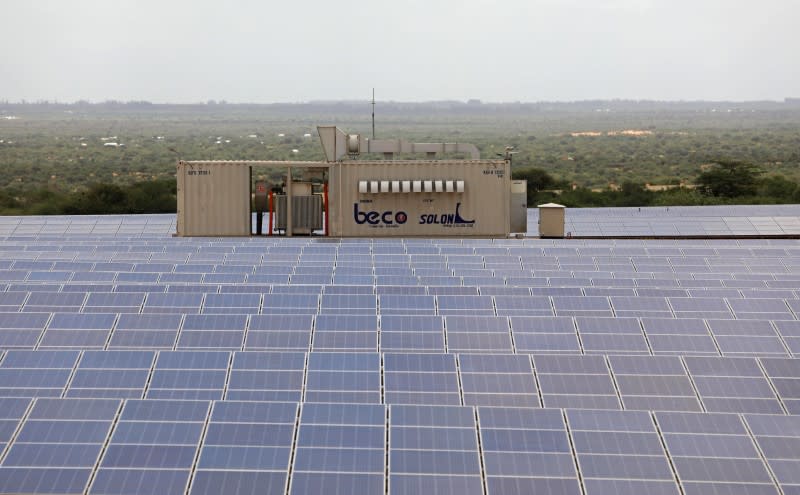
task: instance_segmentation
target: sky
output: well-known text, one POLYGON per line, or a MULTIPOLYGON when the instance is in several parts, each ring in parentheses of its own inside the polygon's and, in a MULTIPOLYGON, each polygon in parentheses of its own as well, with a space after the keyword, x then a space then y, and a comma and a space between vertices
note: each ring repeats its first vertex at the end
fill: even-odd
POLYGON ((283 0, 2 0, 0 11, 0 101, 146 100, 154 102, 193 103, 211 100, 248 103, 368 100, 374 87, 377 101, 481 100, 485 102, 569 101, 595 99, 708 100, 776 100, 800 96, 800 0, 283 0))

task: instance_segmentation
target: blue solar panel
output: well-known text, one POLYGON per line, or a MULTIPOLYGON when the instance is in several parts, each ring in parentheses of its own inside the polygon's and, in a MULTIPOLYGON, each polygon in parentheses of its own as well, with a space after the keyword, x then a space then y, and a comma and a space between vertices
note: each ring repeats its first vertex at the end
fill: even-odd
POLYGON ((382 406, 319 404, 306 404, 303 408, 297 439, 295 462, 296 474, 292 478, 292 493, 303 493, 310 485, 319 488, 323 486, 336 490, 355 490, 364 493, 376 492, 378 488, 382 489, 385 453, 385 411, 382 406))
POLYGON ((213 330, 231 331, 244 330, 247 319, 247 315, 241 314, 239 315, 187 315, 184 320, 183 329, 188 330, 204 331, 213 330))
POLYGON ((435 477, 434 486, 441 490, 448 492, 456 487, 465 491, 461 493, 478 493, 481 486, 479 460, 474 416, 470 408, 456 407, 428 407, 392 406, 390 413, 390 442, 393 454, 389 460, 389 488, 402 492, 408 492, 412 487, 421 488, 425 485, 423 480, 435 477))
POLYGON ((664 439, 685 487, 691 490, 696 490, 711 483, 723 486, 731 486, 742 482, 750 484, 752 490, 758 492, 770 492, 774 488, 769 475, 757 451, 744 426, 737 416, 716 414, 694 415, 675 413, 658 413, 656 417, 664 433, 664 439))
POLYGON ((86 302, 86 306, 103 307, 134 307, 138 308, 143 303, 145 295, 144 293, 111 293, 95 292, 89 294, 86 302))
POLYGON ((35 490, 46 492, 57 492, 67 488, 81 491, 85 488, 112 424, 112 420, 119 408, 119 401, 79 400, 58 400, 39 399, 34 405, 13 445, 8 451, 0 468, 0 488, 8 493, 35 490), (28 470, 28 476, 23 476, 24 470, 28 470))
POLYGON ((170 292, 168 293, 148 293, 146 301, 143 310, 146 312, 171 313, 189 313, 198 311, 204 297, 202 293, 178 293, 170 292))
POLYGON ((158 357, 149 382, 146 397, 156 399, 222 399, 230 357, 228 352, 210 351, 161 351, 158 357))
POLYGON ((384 377, 385 399, 386 403, 395 404, 420 404, 430 403, 439 404, 460 404, 455 356, 451 354, 384 354, 384 377))
POLYGON ((386 294, 379 297, 380 313, 383 315, 400 314, 398 315, 417 314, 421 313, 428 314, 435 314, 436 308, 435 296, 423 295, 396 295, 386 294))

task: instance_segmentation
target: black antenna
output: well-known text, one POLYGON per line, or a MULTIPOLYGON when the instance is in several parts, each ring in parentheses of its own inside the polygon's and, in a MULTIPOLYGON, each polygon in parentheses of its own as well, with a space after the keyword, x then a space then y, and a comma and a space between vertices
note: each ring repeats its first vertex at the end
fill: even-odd
POLYGON ((372 94, 372 99, 371 103, 372 107, 372 138, 374 141, 375 137, 375 90, 373 87, 372 94))

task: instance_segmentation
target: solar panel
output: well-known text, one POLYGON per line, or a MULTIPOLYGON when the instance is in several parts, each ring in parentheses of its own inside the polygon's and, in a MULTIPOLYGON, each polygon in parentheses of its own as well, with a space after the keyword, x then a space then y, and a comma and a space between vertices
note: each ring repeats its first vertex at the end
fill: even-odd
POLYGON ((533 362, 542 396, 544 407, 568 407, 594 409, 620 409, 621 405, 606 362, 601 356, 576 356, 534 355, 533 362))
POLYGON ((36 401, 12 446, 8 450, 0 467, 0 490, 4 493, 64 493, 85 491, 119 406, 119 402, 111 400, 58 399, 54 400, 41 398, 36 401))
POLYGON ((800 393, 798 393, 798 385, 800 385, 800 360, 796 359, 782 358, 761 358, 760 361, 770 382, 774 387, 779 398, 789 414, 797 414, 800 409, 800 393))
POLYGON ((436 314, 436 300, 434 296, 430 295, 421 295, 383 294, 379 296, 380 314, 384 315, 401 314, 399 315, 416 314, 427 314, 431 315, 436 314))
POLYGON ((755 359, 741 358, 687 357, 684 360, 706 410, 710 412, 741 412, 780 413, 784 412, 773 390, 755 359))
POLYGON ((480 461, 474 415, 471 409, 462 407, 394 406, 390 408, 390 425, 389 440, 392 454, 389 459, 388 480, 390 492, 415 493, 429 489, 447 493, 482 493, 480 461))
POLYGON ((478 406, 539 407, 540 402, 531 364, 529 357, 524 355, 486 355, 460 354, 459 359, 459 365, 464 404, 478 406))
POLYGON ((800 437, 797 416, 784 417, 747 415, 745 419, 754 437, 778 483, 785 493, 790 493, 795 490, 798 484, 797 474, 798 461, 795 447, 800 437))
POLYGON ((577 494, 581 492, 563 417, 558 410, 540 410, 493 408, 485 407, 479 409, 479 421, 487 487, 491 493, 533 493, 538 491, 577 494))
POLYGON ((330 314, 365 314, 374 315, 377 310, 377 298, 371 294, 326 294, 322 296, 320 304, 320 312, 330 314))
POLYGON ((637 319, 633 318, 592 318, 580 317, 576 319, 583 349, 585 353, 620 354, 650 354, 650 349, 637 319))
POLYGON ((417 315, 414 311, 409 314, 381 316, 380 349, 385 352, 445 352, 445 342, 443 318, 439 316, 431 316, 417 315))
POLYGON ((608 298, 604 297, 580 296, 554 296, 552 299, 556 316, 581 316, 594 317, 613 316, 610 304, 608 298))
POLYGON ((633 410, 684 411, 702 411, 701 406, 691 381, 679 357, 675 356, 641 357, 627 356, 610 356, 609 361, 620 395, 624 408, 633 410))
POLYGON ((153 365, 155 353, 150 351, 85 351, 82 356, 73 375, 65 397, 88 398, 142 398, 150 375, 150 371, 153 365))
POLYGON ((381 382, 380 363, 380 355, 371 353, 338 353, 314 352, 309 355, 305 389, 305 402, 381 403, 380 386, 381 382))
POLYGON ((793 317, 786 303, 783 299, 765 299, 750 298, 746 299, 730 299, 728 302, 737 319, 763 319, 766 317, 774 319, 792 319, 793 317))
POLYGON ((21 419, 26 413, 30 403, 30 399, 16 398, 0 398, 0 452, 5 451, 5 449, 14 437, 21 419))
POLYGON ((553 316, 553 310, 549 298, 545 297, 505 296, 505 297, 495 297, 495 303, 498 316, 553 316))
POLYGON ((378 318, 374 315, 358 314, 339 315, 333 314, 320 314, 316 319, 312 346, 312 350, 327 351, 346 350, 369 351, 377 352, 378 344, 378 318))
POLYGON ((236 352, 234 357, 227 383, 225 398, 231 400, 270 401, 289 401, 300 402, 302 397, 305 365, 305 354, 298 352, 236 352))
POLYGON ((455 357, 453 354, 408 354, 386 353, 384 357, 384 401, 388 404, 427 404, 460 405, 461 401, 455 357))
POLYGON ((239 493, 269 493, 285 491, 288 481, 288 471, 291 460, 291 446, 298 405, 289 403, 262 403, 225 401, 214 403, 208 426, 208 431, 201 450, 191 484, 191 493, 218 493, 232 489, 239 493))
POLYGON ((495 315, 493 300, 490 296, 468 295, 437 295, 437 302, 439 314, 444 315, 468 315, 477 316, 482 315, 491 316, 495 315))
POLYGON ((177 348, 192 349, 242 349, 248 317, 244 314, 227 314, 223 315, 211 314, 203 314, 201 315, 186 315, 183 324, 176 346, 177 348))
POLYGON ((385 411, 383 406, 336 404, 305 404, 301 413, 301 420, 297 435, 297 444, 290 493, 306 493, 320 490, 337 492, 384 493, 385 451, 385 411))
POLYGON ((455 324, 447 326, 446 335, 448 352, 489 352, 504 353, 513 352, 513 344, 509 330, 506 322, 504 322, 504 327, 497 331, 492 330, 486 331, 480 330, 472 331, 467 327, 463 327, 455 324))
POLYGON ((39 312, 44 311, 79 311, 86 298, 87 294, 79 292, 71 293, 73 292, 32 292, 28 298, 23 309, 25 311, 39 312))
POLYGON ((786 355, 787 351, 769 321, 755 320, 708 320, 708 324, 722 353, 727 356, 748 355, 754 356, 767 355, 786 355))
POLYGON ((708 490, 727 491, 746 485, 748 493, 777 493, 769 473, 740 419, 736 415, 706 414, 664 413, 658 412, 656 417, 662 431, 664 439, 684 488, 688 492, 696 492, 708 490))
POLYGON ((150 378, 145 397, 155 399, 180 399, 199 400, 222 399, 227 376, 230 357, 229 352, 211 351, 161 351, 158 356, 150 378))
POLYGON ((100 461, 90 492, 95 493, 160 493, 186 490, 209 406, 208 402, 176 401, 126 401, 107 447, 100 461))
POLYGON ((311 312, 313 314, 317 313, 319 301, 318 292, 289 294, 274 293, 264 295, 263 300, 263 313, 269 313, 288 312, 295 313, 299 310, 311 312))
POLYGON ((717 318, 732 319, 732 315, 725 299, 708 297, 702 298, 686 298, 670 297, 669 302, 676 316, 680 318, 717 318))
POLYGON ((588 491, 627 493, 638 491, 642 493, 680 493, 667 457, 652 419, 648 413, 636 411, 605 411, 569 410, 567 416, 579 468, 588 491))
POLYGON ((138 313, 145 299, 145 293, 121 293, 99 292, 93 292, 88 295, 82 311, 88 313, 138 313))
POLYGON ((8 397, 60 397, 67 384, 73 367, 79 356, 78 351, 66 351, 44 350, 37 351, 17 350, 9 350, 0 364, 0 395, 8 397))

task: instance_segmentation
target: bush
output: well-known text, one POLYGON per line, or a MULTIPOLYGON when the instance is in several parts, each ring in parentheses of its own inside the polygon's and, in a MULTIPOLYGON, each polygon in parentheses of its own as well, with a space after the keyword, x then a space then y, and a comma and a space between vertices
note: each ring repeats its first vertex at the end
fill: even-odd
POLYGON ((87 190, 71 193, 67 193, 46 189, 39 189, 29 192, 18 200, 11 192, 0 193, 0 214, 69 215, 118 214, 174 213, 176 209, 176 184, 174 180, 163 180, 137 183, 127 186, 104 183, 93 183, 87 190))
POLYGON ((532 167, 530 168, 517 169, 512 171, 512 179, 517 180, 525 180, 527 184, 527 201, 528 205, 535 205, 542 202, 542 197, 547 195, 540 194, 540 191, 554 188, 557 185, 555 180, 547 171, 537 168, 532 167))
POLYGON ((164 181, 144 182, 136 183, 127 190, 126 213, 174 213, 176 210, 176 183, 173 179, 172 181, 164 181))
POLYGON ((696 180, 699 189, 707 195, 730 198, 755 195, 757 190, 758 180, 761 171, 751 164, 737 161, 720 160, 715 162, 713 168, 700 174, 696 180))
POLYGON ((72 194, 63 208, 63 213, 75 215, 104 214, 115 214, 124 213, 124 206, 127 198, 126 192, 119 186, 112 184, 96 183, 91 185, 87 191, 72 194))

